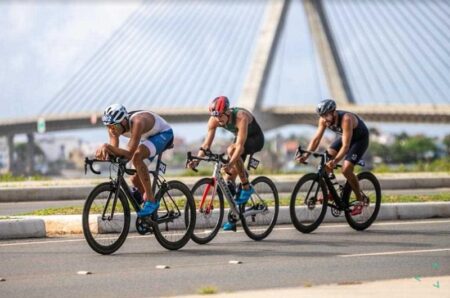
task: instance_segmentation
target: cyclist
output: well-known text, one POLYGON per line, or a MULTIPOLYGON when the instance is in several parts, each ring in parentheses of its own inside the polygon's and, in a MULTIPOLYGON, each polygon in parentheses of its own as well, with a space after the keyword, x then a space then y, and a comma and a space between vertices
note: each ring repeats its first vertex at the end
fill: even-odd
MULTIPOLYGON (((254 191, 249 182, 247 173, 244 166, 244 162, 247 156, 260 151, 264 145, 264 135, 254 116, 246 109, 236 107, 230 108, 229 98, 223 96, 218 96, 210 104, 209 108, 210 116, 208 123, 208 130, 207 135, 198 153, 200 157, 206 156, 204 151, 209 150, 214 139, 217 127, 221 127, 233 133, 235 137, 233 142, 227 149, 227 153, 229 157, 229 161, 224 167, 224 171, 228 174, 224 179, 234 182, 238 174, 242 184, 242 189, 240 192, 239 197, 235 199, 236 204, 240 205, 246 203, 254 191)), ((224 230, 236 230, 236 224, 232 222, 228 222, 223 225, 224 230)), ((197 168, 199 161, 191 161, 188 165, 189 168, 197 168)))
MULTIPOLYGON (((308 151, 315 151, 317 148, 323 136, 325 129, 328 128, 340 135, 330 146, 327 150, 330 159, 327 163, 327 171, 331 174, 337 163, 344 159, 344 163, 342 168, 342 172, 355 194, 358 201, 350 213, 354 216, 360 214, 363 207, 363 197, 361 193, 359 183, 354 171, 354 166, 362 157, 368 147, 369 141, 369 132, 365 124, 360 117, 353 113, 336 109, 336 102, 331 99, 327 99, 320 102, 316 108, 316 112, 320 117, 317 130, 315 135, 308 146, 308 151)), ((304 163, 310 155, 306 153, 296 157, 297 162, 304 163)))
POLYGON ((150 178, 147 166, 144 161, 146 158, 152 161, 154 157, 164 151, 173 141, 173 132, 171 127, 161 116, 149 111, 132 111, 128 113, 125 107, 120 104, 112 104, 105 109, 102 119, 104 125, 107 126, 109 137, 109 144, 105 143, 96 150, 96 158, 106 160, 109 154, 116 156, 122 156, 131 161, 136 169, 136 174, 131 177, 132 183, 142 195, 144 202, 143 208, 138 213, 139 217, 149 216, 159 208, 159 201, 156 201, 152 191, 150 178), (119 136, 129 137, 127 149, 119 148, 119 136))

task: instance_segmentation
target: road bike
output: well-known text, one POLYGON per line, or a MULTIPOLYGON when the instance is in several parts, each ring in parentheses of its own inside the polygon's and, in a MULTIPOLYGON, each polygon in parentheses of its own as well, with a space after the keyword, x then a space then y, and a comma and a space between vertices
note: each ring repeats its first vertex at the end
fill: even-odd
MULTIPOLYGON (((84 205, 82 220, 83 231, 85 238, 92 249, 101 254, 111 254, 120 248, 124 242, 129 232, 131 219, 130 204, 137 213, 141 209, 140 202, 133 196, 124 175, 132 175, 136 173, 135 169, 125 167, 129 160, 118 157, 111 157, 108 161, 85 158, 85 173, 88 167, 94 174, 102 174, 93 167, 94 163, 110 163, 110 181, 99 184, 90 193, 84 205)), ((179 181, 166 181, 162 175, 166 171, 166 166, 162 160, 162 153, 157 156, 156 169, 148 172, 153 180, 152 188, 156 200, 160 200, 160 206, 158 211, 147 217, 137 217, 135 225, 138 233, 143 235, 153 233, 158 242, 165 248, 171 250, 176 250, 181 248, 189 241, 195 225, 195 204, 189 188, 183 183, 179 181)))
MULTIPOLYGON (((331 214, 335 217, 339 217, 343 211, 347 222, 353 229, 361 231, 367 229, 375 220, 380 209, 382 193, 379 182, 375 175, 368 171, 364 171, 356 175, 360 186, 363 199, 363 207, 362 211, 359 215, 351 216, 352 209, 357 203, 356 197, 349 183, 339 184, 333 174, 330 176, 327 172, 325 166, 329 159, 327 152, 320 153, 303 150, 300 146, 297 150, 296 156, 307 153, 311 154, 314 158, 321 158, 316 173, 309 173, 300 178, 293 190, 290 201, 290 213, 291 219, 296 229, 303 233, 309 233, 315 230, 323 220, 326 214, 327 207, 331 207, 331 214)), ((360 160, 357 164, 361 166, 365 165, 364 161, 360 160)))
MULTIPOLYGON (((250 182, 255 191, 246 204, 236 205, 234 197, 239 195, 240 185, 235 187, 234 183, 229 185, 223 177, 221 168, 229 161, 224 158, 224 154, 215 154, 208 150, 204 150, 205 157, 192 156, 190 151, 187 155, 187 162, 195 160, 214 163, 214 168, 212 177, 204 178, 200 179, 191 189, 196 205, 196 225, 193 233, 191 237, 193 241, 199 244, 205 244, 211 241, 217 234, 221 227, 225 211, 225 207, 224 196, 227 202, 228 216, 227 214, 228 221, 235 223, 240 220, 245 233, 252 239, 258 241, 267 237, 271 232, 276 223, 279 210, 279 201, 278 192, 275 185, 269 178, 262 176, 255 178, 250 182)), ((256 168, 259 161, 250 156, 248 170, 251 167, 256 168)))

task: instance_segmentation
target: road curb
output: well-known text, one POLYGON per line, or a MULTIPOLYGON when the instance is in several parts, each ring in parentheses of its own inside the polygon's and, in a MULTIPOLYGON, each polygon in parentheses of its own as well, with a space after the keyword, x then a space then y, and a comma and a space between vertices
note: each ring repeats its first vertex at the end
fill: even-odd
MULTIPOLYGON (((81 215, 73 215, 61 216, 56 215, 52 216, 32 216, 16 217, 12 219, 4 219, 0 220, 0 239, 40 238, 50 236, 68 234, 78 234, 82 233, 82 220, 81 215)), ((384 204, 381 206, 377 221, 398 220, 426 219, 435 218, 450 218, 450 202, 433 202, 429 203, 400 203, 384 204)), ((289 211, 289 207, 285 206, 280 208, 277 224, 291 224, 289 211)), ((343 214, 339 217, 333 217, 328 209, 324 222, 345 222, 345 218, 343 214)), ((135 232, 135 225, 136 215, 132 213, 130 232, 135 232)))
POLYGON ((4 219, 0 220, 0 240, 11 239, 34 238, 39 238, 46 237, 46 231, 45 220, 37 218, 33 219, 21 218, 11 218, 9 219, 4 219))

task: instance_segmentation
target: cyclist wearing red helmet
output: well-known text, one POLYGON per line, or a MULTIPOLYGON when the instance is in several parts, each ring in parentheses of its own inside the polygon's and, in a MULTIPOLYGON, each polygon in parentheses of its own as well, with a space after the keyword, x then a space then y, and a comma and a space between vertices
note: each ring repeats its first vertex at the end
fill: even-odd
MULTIPOLYGON (((226 179, 234 181, 239 174, 242 184, 242 189, 238 198, 235 200, 237 204, 245 204, 248 200, 254 191, 249 182, 247 174, 244 167, 244 162, 247 156, 260 151, 264 145, 264 135, 254 116, 246 109, 236 107, 230 108, 229 98, 223 96, 219 96, 214 99, 209 106, 210 118, 208 122, 208 130, 207 135, 198 153, 200 157, 205 156, 204 151, 210 148, 214 139, 217 127, 221 127, 229 131, 235 135, 233 143, 228 147, 227 152, 229 156, 229 162, 224 168, 225 172, 230 174, 226 179)), ((233 230, 235 224, 229 222, 224 225, 224 230, 233 230)), ((187 167, 194 168, 198 166, 199 161, 191 161, 187 167)))

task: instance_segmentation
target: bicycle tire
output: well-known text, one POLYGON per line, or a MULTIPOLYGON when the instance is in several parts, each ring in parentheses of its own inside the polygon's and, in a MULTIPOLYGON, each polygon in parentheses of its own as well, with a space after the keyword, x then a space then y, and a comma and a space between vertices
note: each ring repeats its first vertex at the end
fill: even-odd
POLYGON ((188 242, 192 235, 193 230, 195 226, 195 204, 191 193, 188 187, 183 182, 173 180, 175 181, 167 181, 168 186, 167 188, 158 192, 156 198, 161 200, 158 212, 158 217, 169 216, 176 212, 180 212, 180 216, 171 221, 158 224, 154 222, 154 235, 158 242, 165 248, 169 250, 177 250, 183 247, 188 242), (177 203, 175 199, 177 196, 179 201, 183 200, 183 205, 177 203))
POLYGON ((115 206, 116 210, 114 211, 120 211, 120 206, 116 205, 119 201, 123 209, 123 216, 119 213, 115 213, 115 219, 101 218, 98 212, 110 207, 113 202, 114 195, 117 190, 111 182, 106 182, 95 187, 88 196, 84 205, 82 219, 83 234, 90 247, 99 254, 111 254, 119 249, 124 242, 128 234, 130 225, 130 211, 128 201, 124 192, 120 188, 118 195, 118 199, 115 206), (107 203, 107 200, 103 199, 100 195, 105 192, 111 194, 112 200, 107 203), (99 242, 103 240, 110 242, 107 246, 99 242), (113 234, 118 236, 116 240, 111 241, 113 234), (120 226, 123 221, 123 227, 120 226), (122 216, 124 220, 120 220, 122 216))
MULTIPOLYGON (((374 202, 373 212, 366 220, 358 223, 355 219, 363 215, 367 215, 368 211, 368 207, 364 207, 363 211, 360 215, 352 216, 350 210, 345 211, 345 216, 348 223, 352 228, 358 231, 362 231, 368 228, 376 219, 380 209, 382 196, 381 192, 381 188, 378 180, 374 174, 370 172, 360 172, 357 176, 361 189, 365 195, 369 197, 371 203, 374 202), (375 197, 371 196, 370 190, 373 190, 375 197), (368 184, 364 183, 361 183, 361 181, 368 181, 368 184)), ((349 184, 347 182, 344 187, 343 196, 349 206, 351 204, 350 199, 350 195, 352 194, 352 190, 349 184)))
POLYGON ((256 178, 251 182, 252 186, 255 190, 255 192, 248 201, 247 203, 240 206, 240 213, 241 223, 244 230, 248 237, 256 241, 264 240, 272 231, 277 221, 279 209, 279 201, 278 192, 274 183, 269 178, 262 176, 256 178), (258 210, 261 208, 266 208, 266 212, 260 213, 250 216, 247 218, 243 216, 244 211, 253 209, 258 210), (266 205, 269 200, 273 200, 273 206, 266 205), (263 229, 261 223, 268 227, 263 229), (260 200, 264 196, 266 200, 260 200), (253 229, 254 225, 258 228, 253 229))
MULTIPOLYGON (((201 199, 207 189, 202 187, 210 185, 211 190, 214 188, 214 180, 211 178, 202 178, 194 184, 191 190, 193 196, 196 203, 196 221, 194 230, 192 234, 191 239, 198 244, 206 244, 213 240, 219 231, 221 227, 224 215, 224 200, 222 192, 219 187, 216 188, 216 192, 214 198, 212 198, 213 202, 213 207, 215 202, 219 202, 218 212, 213 212, 218 208, 214 208, 207 213, 205 210, 200 211, 196 198, 201 199)), ((210 191, 208 191, 208 197, 205 202, 207 204, 211 201, 207 199, 212 195, 210 191)))
MULTIPOLYGON (((299 179, 293 190, 290 201, 290 216, 293 224, 297 230, 303 233, 311 233, 321 224, 326 214, 328 198, 326 185, 323 179, 319 177, 317 173, 308 173, 299 179), (300 191, 307 191, 312 190, 315 194, 317 190, 317 195, 309 200, 308 196, 304 199, 301 197, 302 204, 297 204, 300 191), (317 197, 319 194, 319 189, 312 189, 317 182, 321 192, 319 200, 317 197), (321 206, 321 209, 316 210, 316 206, 321 206), (308 219, 313 222, 306 224, 308 219), (311 186, 308 185, 309 181, 313 183, 311 186), (322 201, 320 203, 320 197, 322 201)), ((311 193, 308 191, 307 196, 311 193)))

